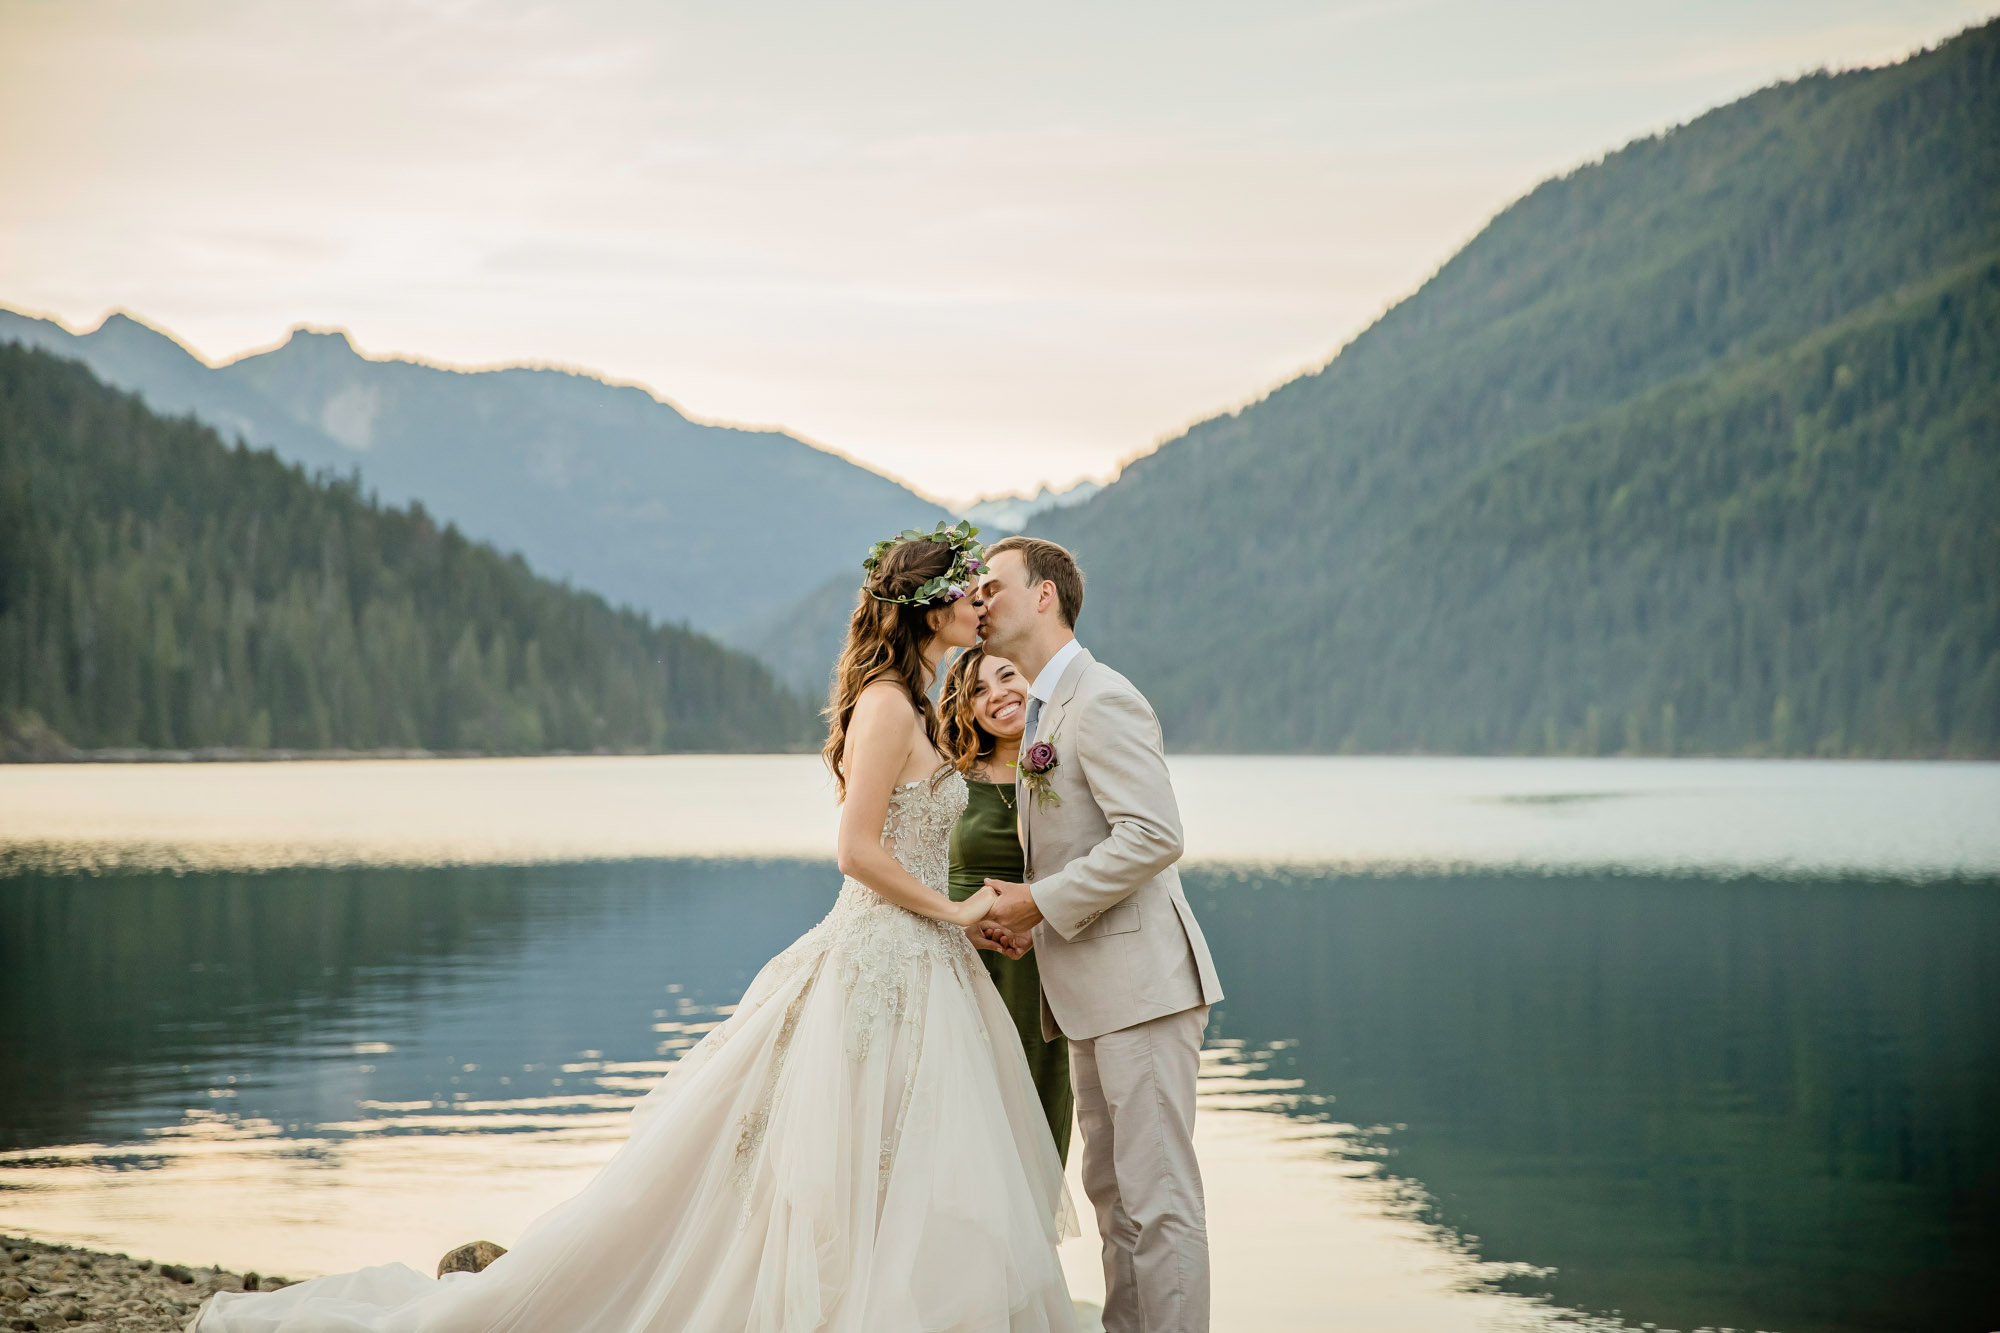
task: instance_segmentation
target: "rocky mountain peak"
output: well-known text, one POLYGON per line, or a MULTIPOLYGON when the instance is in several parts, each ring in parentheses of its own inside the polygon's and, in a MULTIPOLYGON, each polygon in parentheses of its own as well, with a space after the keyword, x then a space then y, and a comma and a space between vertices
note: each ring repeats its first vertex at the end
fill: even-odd
POLYGON ((293 354, 320 357, 342 356, 358 360, 363 358, 347 330, 338 328, 318 328, 302 324, 292 327, 282 345, 274 351, 293 354))

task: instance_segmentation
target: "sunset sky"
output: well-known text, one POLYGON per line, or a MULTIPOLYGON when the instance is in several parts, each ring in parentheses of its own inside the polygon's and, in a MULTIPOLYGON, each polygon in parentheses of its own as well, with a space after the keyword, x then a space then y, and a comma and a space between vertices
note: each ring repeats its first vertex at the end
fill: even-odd
POLYGON ((781 426, 951 499, 1094 475, 1326 358, 1536 181, 1785 76, 1896 58, 1987 17, 1994 0, 1776 0, 1627 5, 1485 2, 845 4, 619 2, 0 0, 0 303, 89 328, 111 308, 129 309, 216 362, 277 341, 293 323, 346 327, 364 350, 463 365, 554 361, 641 382, 700 417, 781 426))

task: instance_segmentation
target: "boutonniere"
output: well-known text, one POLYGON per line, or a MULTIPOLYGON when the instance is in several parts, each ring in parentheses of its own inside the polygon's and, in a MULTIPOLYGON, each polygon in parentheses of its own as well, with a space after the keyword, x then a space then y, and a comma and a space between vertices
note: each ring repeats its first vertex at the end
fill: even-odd
POLYGON ((1024 784, 1033 796, 1039 808, 1061 805, 1060 795, 1053 789, 1050 775, 1059 765, 1060 761, 1053 734, 1048 740, 1034 742, 1024 750, 1015 766, 1024 784))

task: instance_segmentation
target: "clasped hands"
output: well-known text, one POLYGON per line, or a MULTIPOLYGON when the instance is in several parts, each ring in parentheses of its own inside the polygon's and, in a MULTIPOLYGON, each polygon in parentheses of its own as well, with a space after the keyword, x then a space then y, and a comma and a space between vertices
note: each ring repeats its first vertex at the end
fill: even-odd
POLYGON ((966 907, 981 914, 964 924, 969 939, 979 949, 999 952, 1018 960, 1032 948, 1032 930, 1043 918, 1026 884, 987 879, 983 888, 966 901, 966 907))

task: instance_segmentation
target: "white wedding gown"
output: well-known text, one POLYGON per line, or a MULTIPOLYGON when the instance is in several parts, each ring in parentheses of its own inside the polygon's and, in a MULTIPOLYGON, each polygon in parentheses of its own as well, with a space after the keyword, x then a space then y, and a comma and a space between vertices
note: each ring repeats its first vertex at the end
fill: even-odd
MULTIPOLYGON (((1076 1227, 1055 1150, 1011 1018, 961 929, 896 908, 850 877, 826 918, 758 972, 735 1011, 674 1066, 632 1112, 629 1140, 578 1195, 535 1220, 507 1253, 482 1272, 434 1279, 398 1263, 318 1278, 270 1294, 217 1294, 187 1327, 205 1333, 654 1333, 670 1330, 871 1333, 1074 1330, 1074 1313, 1054 1246, 1076 1227)), ((949 830, 967 801, 962 779, 905 784, 893 793, 882 838, 901 863, 935 892, 946 892, 949 830)))

